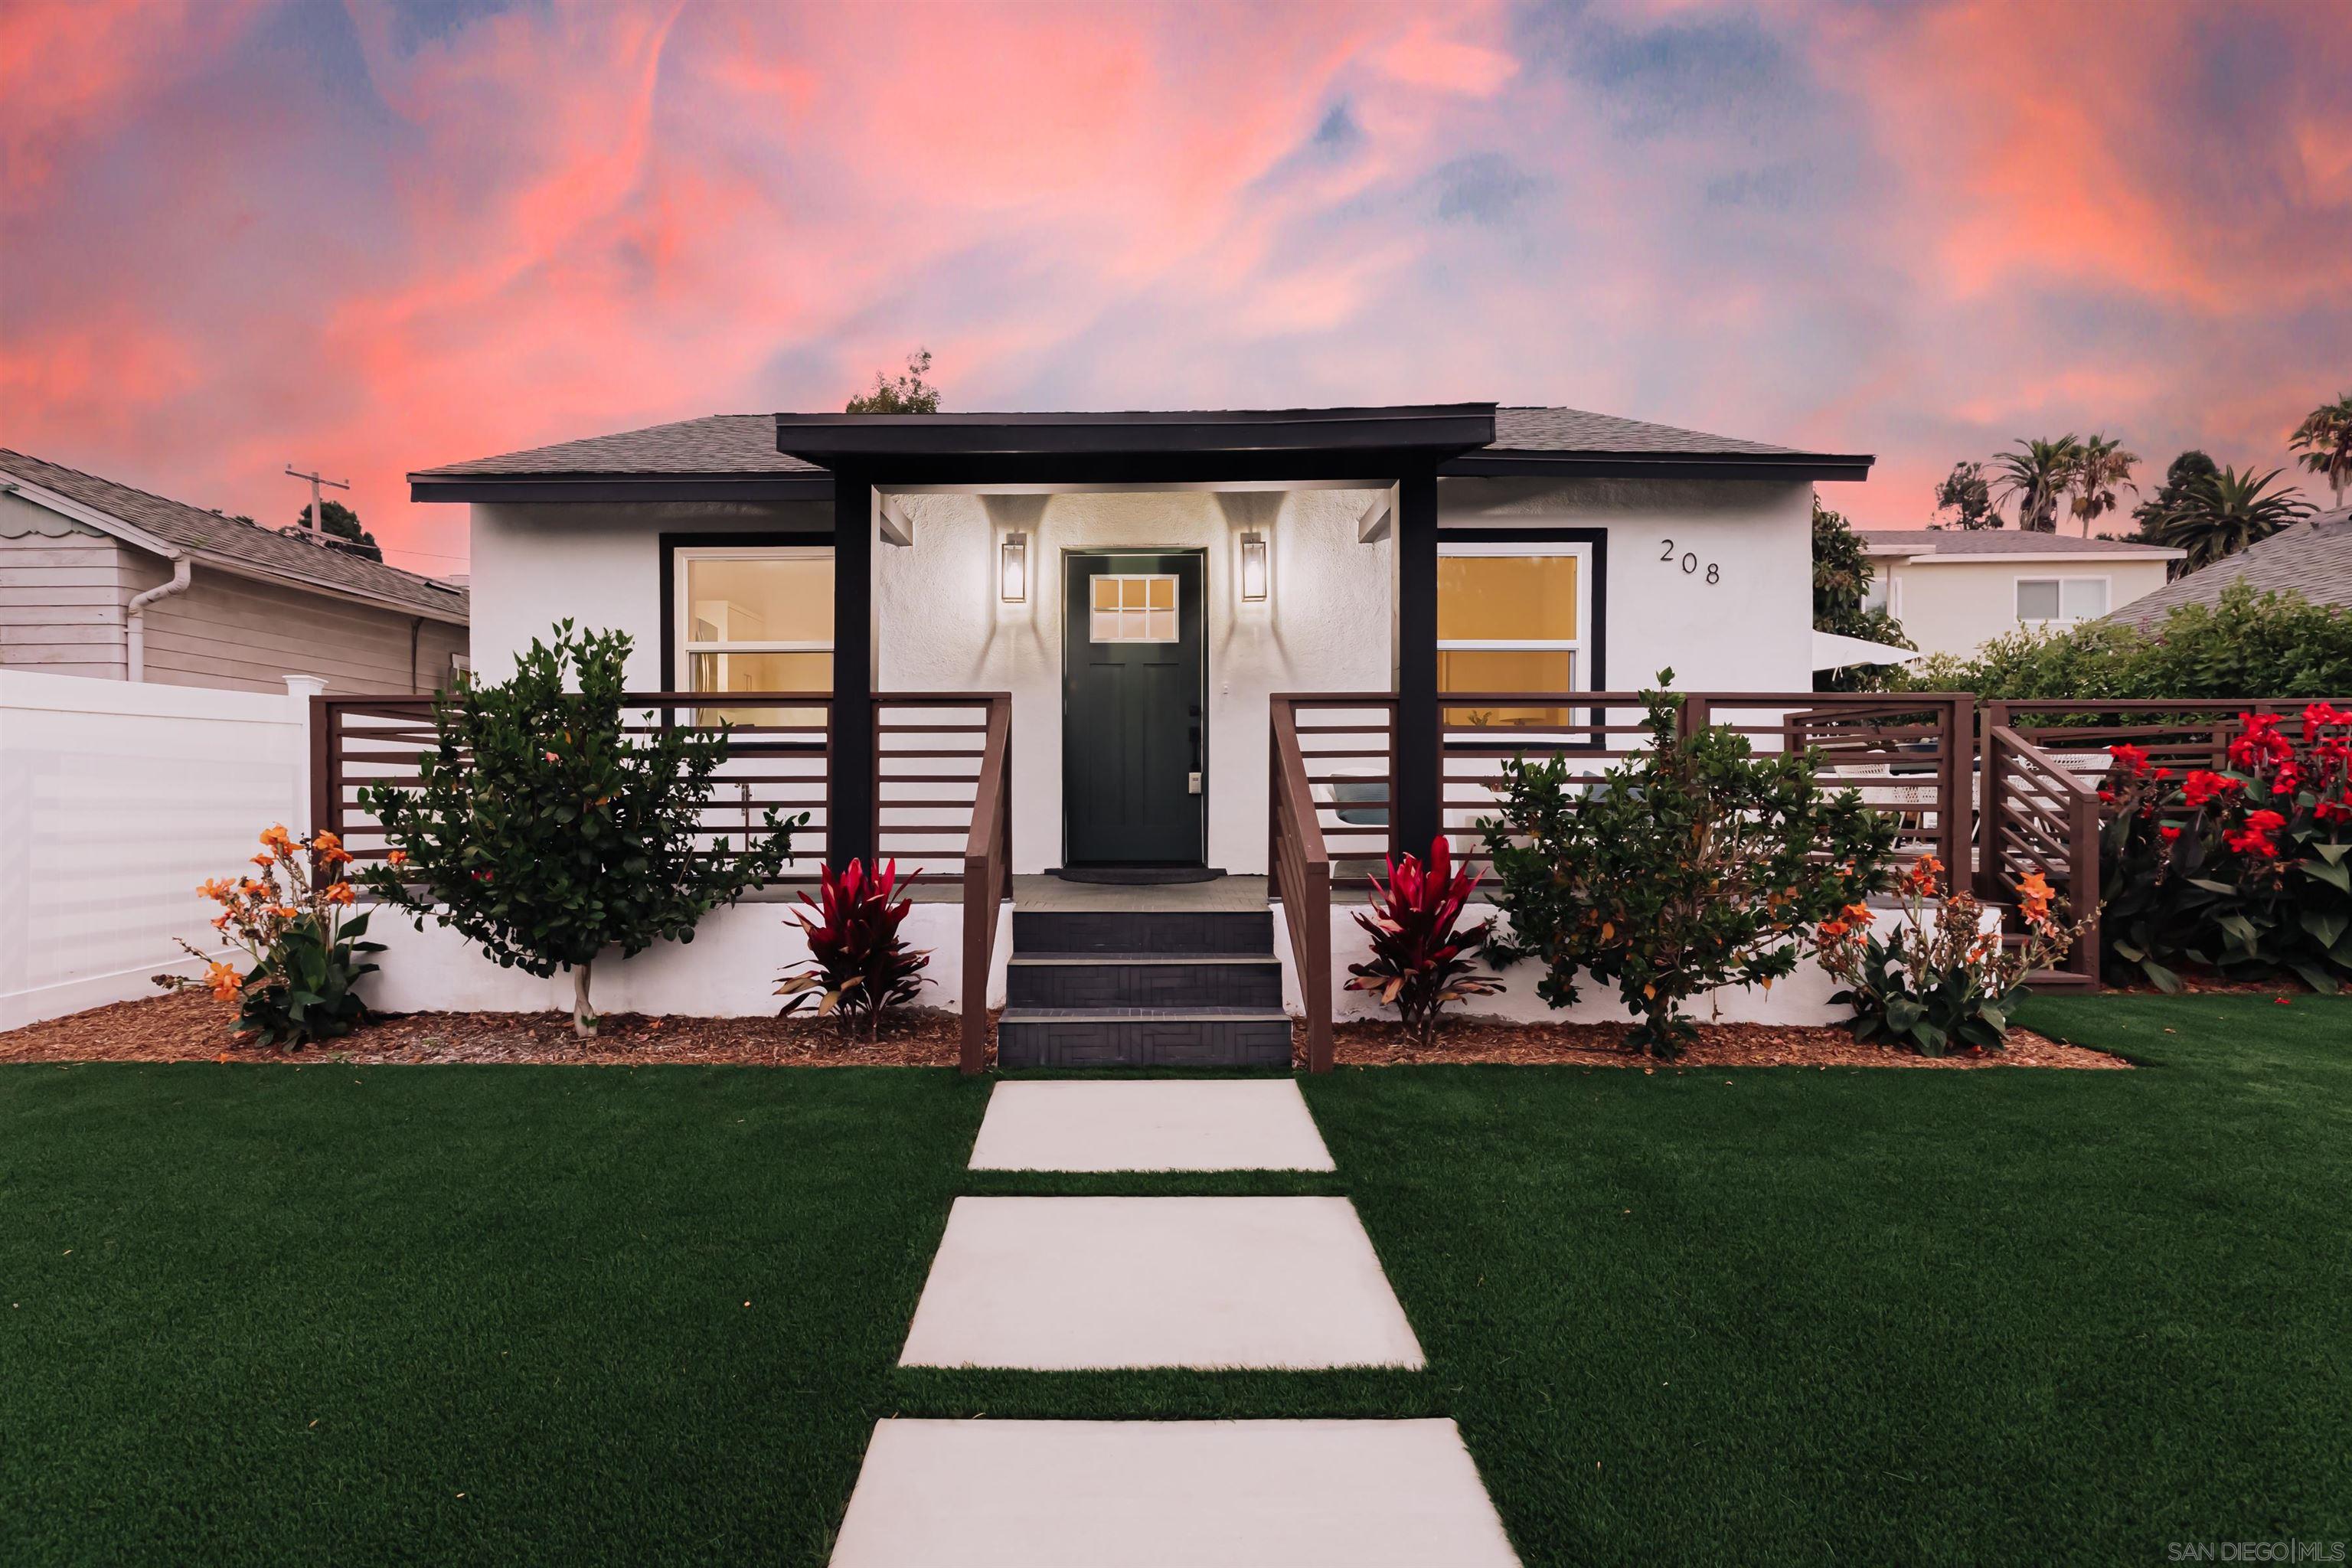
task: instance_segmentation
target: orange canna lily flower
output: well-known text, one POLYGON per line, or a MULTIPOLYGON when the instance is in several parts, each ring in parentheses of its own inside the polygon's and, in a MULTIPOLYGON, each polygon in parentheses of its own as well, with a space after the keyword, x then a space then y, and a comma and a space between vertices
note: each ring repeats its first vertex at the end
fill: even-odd
POLYGON ((197 889, 201 896, 217 902, 227 903, 235 895, 235 889, 225 879, 216 879, 205 881, 197 889))
POLYGON ((274 825, 260 834, 259 841, 265 848, 280 855, 289 852, 292 847, 292 839, 283 825, 274 825))
POLYGON ((388 851, 387 863, 394 867, 400 867, 408 864, 409 858, 407 852, 403 849, 395 847, 388 851))
POLYGON ((252 864, 266 868, 272 868, 276 863, 275 858, 268 853, 260 853, 250 858, 252 864))
POLYGON ((216 1000, 226 1001, 234 1000, 242 988, 242 982, 232 964, 226 963, 213 963, 208 965, 205 981, 206 987, 216 1000))
POLYGON ((291 920, 299 917, 300 910, 291 906, 280 904, 270 906, 268 912, 272 915, 283 920, 291 920))
POLYGON ((320 896, 326 902, 340 906, 348 906, 353 902, 355 893, 348 882, 339 881, 323 889, 320 896))

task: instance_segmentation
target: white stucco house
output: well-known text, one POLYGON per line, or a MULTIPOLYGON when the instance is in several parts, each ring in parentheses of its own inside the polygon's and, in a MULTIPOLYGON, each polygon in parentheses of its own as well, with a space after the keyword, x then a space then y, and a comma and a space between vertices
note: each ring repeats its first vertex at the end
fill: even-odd
POLYGON ((2102 617, 2164 587, 2171 563, 2183 558, 2184 551, 2116 540, 2010 530, 1864 531, 1862 537, 1874 573, 1864 607, 1889 609, 1921 653, 1969 657, 1991 638, 2024 628, 2059 628, 2102 617))
MULTIPOLYGON (((807 853, 836 862, 880 853, 943 875, 933 919, 934 984, 967 1009, 1007 998, 999 1040, 1006 1061, 1289 1060, 1284 999, 1335 994, 1331 960, 1274 953, 1273 930, 1340 865, 1466 828, 1480 768, 1528 743, 1602 746, 1602 712, 1573 704, 1577 694, 1640 688, 1669 666, 1685 691, 1809 693, 1812 678, 1810 525, 1814 484, 1864 479, 1870 456, 1803 451, 1567 409, 1457 405, 1268 411, 1029 414, 715 416, 413 472, 413 499, 469 507, 473 658, 485 679, 561 618, 633 636, 631 682, 666 719, 730 717, 749 747, 721 826, 772 802, 813 810, 807 853), (1009 947, 971 907, 1020 886, 1009 947), (1123 882, 1118 907, 1074 908, 1071 887, 1123 882)), ((723 910, 691 951, 647 956, 607 990, 605 1006, 772 1011, 775 909, 723 910)), ((386 959, 390 1005, 499 1005, 516 977, 447 962, 404 966, 386 959)), ((358 709, 337 712, 336 758, 381 757, 358 709)), ((317 786, 362 855, 377 851, 336 776, 317 786)), ((413 725, 414 710, 388 705, 380 722, 413 725)))

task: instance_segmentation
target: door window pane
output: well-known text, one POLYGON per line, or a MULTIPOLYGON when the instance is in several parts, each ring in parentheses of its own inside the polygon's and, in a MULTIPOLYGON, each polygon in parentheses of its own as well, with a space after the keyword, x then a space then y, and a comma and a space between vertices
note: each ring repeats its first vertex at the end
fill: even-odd
POLYGON ((2059 584, 2055 579, 2046 580, 2020 580, 2017 584, 2017 617, 2021 622, 2049 621, 2056 619, 2059 613, 2059 584))
POLYGON ((1570 554, 1519 555, 1441 555, 1438 572, 1438 638, 1446 640, 1573 641, 1579 637, 1580 557, 1570 554))
POLYGON ((1173 574, 1098 574, 1092 580, 1089 624, 1089 640, 1104 643, 1125 642, 1171 643, 1178 640, 1178 578, 1173 574))

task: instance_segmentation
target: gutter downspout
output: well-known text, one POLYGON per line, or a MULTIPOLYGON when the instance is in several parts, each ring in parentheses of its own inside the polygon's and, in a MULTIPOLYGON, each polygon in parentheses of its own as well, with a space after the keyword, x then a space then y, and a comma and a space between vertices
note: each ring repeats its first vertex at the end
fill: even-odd
POLYGON ((148 606, 164 598, 184 593, 192 585, 192 563, 188 555, 173 555, 173 574, 171 581, 131 597, 127 607, 127 676, 131 682, 142 682, 144 679, 144 612, 148 606))

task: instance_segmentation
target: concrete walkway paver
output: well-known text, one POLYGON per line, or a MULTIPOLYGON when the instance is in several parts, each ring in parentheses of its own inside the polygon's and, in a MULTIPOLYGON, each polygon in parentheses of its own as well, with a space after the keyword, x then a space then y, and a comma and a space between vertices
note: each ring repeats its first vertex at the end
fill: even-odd
POLYGON ((1515 1568, 1517 1561, 1452 1420, 1276 1420, 1234 1422, 959 1421, 889 1419, 877 1423, 832 1561, 835 1568, 1515 1568))
POLYGON ((971 1161, 971 1169, 1073 1172, 1275 1170, 1332 1171, 1334 1164, 1295 1080, 1212 1079, 1077 1080, 998 1083, 992 1094, 971 1161))
POLYGON ((1423 1355, 1350 1202, 1339 1197, 965 1197, 957 1199, 913 1321, 900 1364, 1026 1369, 1421 1367, 1423 1355))

